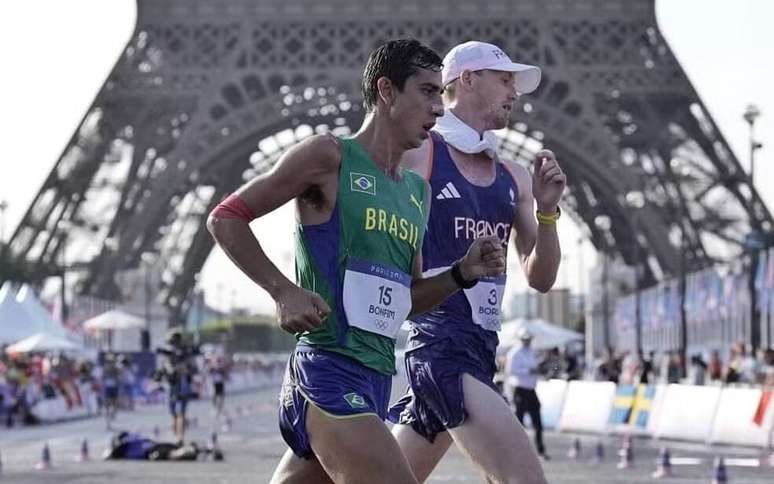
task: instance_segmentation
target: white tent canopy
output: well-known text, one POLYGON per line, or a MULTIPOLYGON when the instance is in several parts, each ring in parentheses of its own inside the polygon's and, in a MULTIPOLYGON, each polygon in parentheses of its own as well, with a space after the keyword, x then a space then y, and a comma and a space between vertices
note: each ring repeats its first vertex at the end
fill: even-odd
POLYGON ((87 330, 91 331, 102 330, 117 330, 135 328, 141 328, 145 327, 145 323, 144 319, 135 316, 119 309, 113 309, 88 320, 83 323, 83 327, 87 330))
POLYGON ((66 336, 67 332, 63 325, 54 319, 35 295, 30 286, 25 283, 19 290, 16 297, 17 301, 27 313, 31 319, 37 322, 41 326, 43 331, 55 335, 62 336, 66 336))
POLYGON ((14 343, 39 333, 47 333, 57 336, 63 337, 67 336, 67 332, 63 326, 52 317, 36 297, 29 286, 23 285, 17 294, 11 282, 7 281, 0 290, 0 344, 14 343))
POLYGON ((541 319, 531 319, 517 318, 503 323, 502 329, 499 335, 500 341, 499 351, 504 351, 515 345, 520 345, 520 341, 518 336, 523 327, 533 335, 531 348, 538 350, 548 349, 556 347, 561 347, 573 342, 584 340, 584 335, 580 333, 564 328, 541 319))
POLYGON ((6 282, 0 289, 0 344, 5 344, 14 343, 20 340, 42 331, 42 325, 31 319, 28 313, 17 301, 15 295, 15 290, 10 282, 6 282))
POLYGON ((79 345, 71 341, 64 337, 48 333, 40 333, 24 339, 10 346, 6 349, 6 353, 24 353, 35 352, 58 351, 73 351, 82 349, 79 345))

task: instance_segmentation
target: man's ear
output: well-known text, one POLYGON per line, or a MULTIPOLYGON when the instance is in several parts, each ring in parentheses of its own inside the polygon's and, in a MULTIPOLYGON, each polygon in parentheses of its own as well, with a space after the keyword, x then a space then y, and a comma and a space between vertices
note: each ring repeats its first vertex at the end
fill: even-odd
POLYGON ((463 70, 460 75, 458 85, 465 89, 471 89, 473 81, 474 76, 473 71, 467 70, 463 70))
POLYGON ((378 79, 376 84, 379 98, 389 107, 393 104, 395 96, 395 86, 388 78, 383 76, 378 79))

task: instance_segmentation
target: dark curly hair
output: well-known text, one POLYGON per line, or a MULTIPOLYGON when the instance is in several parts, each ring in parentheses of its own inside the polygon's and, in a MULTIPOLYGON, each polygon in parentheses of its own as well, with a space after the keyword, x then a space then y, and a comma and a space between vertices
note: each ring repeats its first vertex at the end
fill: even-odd
POLYGON ((407 79, 418 72, 419 68, 441 71, 442 60, 438 54, 429 47, 414 39, 397 39, 389 41, 375 49, 370 55, 365 67, 362 80, 362 89, 365 109, 369 112, 373 111, 377 103, 378 95, 377 80, 382 77, 386 77, 396 86, 399 91, 403 91, 407 79))

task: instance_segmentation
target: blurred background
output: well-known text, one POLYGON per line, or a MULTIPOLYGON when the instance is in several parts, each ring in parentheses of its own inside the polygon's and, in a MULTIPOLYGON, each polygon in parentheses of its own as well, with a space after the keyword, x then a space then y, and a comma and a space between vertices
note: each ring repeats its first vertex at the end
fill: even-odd
MULTIPOLYGON (((214 245, 203 224, 211 208, 245 181, 269 169, 286 147, 312 134, 330 131, 343 136, 358 128, 363 115, 358 81, 369 50, 391 38, 412 35, 444 54, 452 45, 472 38, 498 44, 515 60, 542 66, 544 75, 540 89, 522 98, 508 128, 499 133, 503 155, 526 165, 539 148, 554 149, 570 179, 560 224, 563 258, 557 285, 546 295, 529 290, 513 257, 503 313, 512 324, 547 324, 574 332, 571 353, 587 378, 617 378, 627 357, 652 364, 662 379, 688 380, 692 361, 719 358, 718 382, 739 358, 752 358, 759 365, 742 376, 751 384, 765 381, 766 351, 774 345, 774 284, 772 152, 772 3, 763 0, 495 1, 479 6, 450 1, 368 3, 338 1, 73 0, 66 2, 27 0, 0 5, 0 55, 4 67, 0 85, 0 281, 3 285, 0 331, 14 326, 0 343, 10 345, 37 333, 56 334, 92 355, 119 351, 141 361, 172 326, 185 328, 197 344, 214 344, 224 352, 285 352, 294 340, 275 327, 273 301, 244 277, 214 245), (140 319, 127 327, 86 328, 85 322, 115 308, 140 319)), ((292 279, 294 215, 289 205, 251 224, 273 261, 292 279)))

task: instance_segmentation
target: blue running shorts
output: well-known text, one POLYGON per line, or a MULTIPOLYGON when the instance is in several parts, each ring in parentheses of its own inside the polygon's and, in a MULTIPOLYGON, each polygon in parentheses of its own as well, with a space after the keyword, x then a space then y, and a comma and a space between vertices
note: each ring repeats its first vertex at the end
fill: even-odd
POLYGON ((389 409, 389 420, 397 424, 409 425, 419 434, 432 443, 438 434, 462 424, 466 417, 463 392, 462 375, 467 373, 499 393, 493 381, 494 374, 496 369, 493 356, 489 357, 483 352, 472 351, 471 347, 446 339, 407 351, 405 355, 405 363, 409 386, 406 394, 389 409))
POLYGON ((183 396, 175 395, 170 395, 169 401, 168 405, 169 411, 172 417, 185 416, 187 408, 188 398, 183 396))
POLYGON ((313 405, 326 415, 333 418, 348 418, 369 414, 378 416, 381 420, 385 420, 391 391, 392 377, 369 368, 349 357, 332 352, 299 345, 289 358, 279 399, 279 425, 284 440, 298 457, 309 459, 313 454, 306 428, 306 417, 309 404, 313 405))

